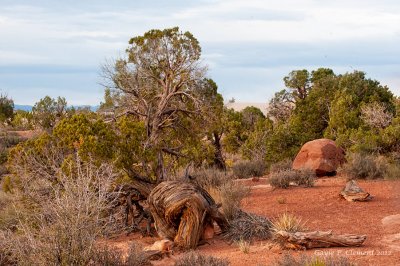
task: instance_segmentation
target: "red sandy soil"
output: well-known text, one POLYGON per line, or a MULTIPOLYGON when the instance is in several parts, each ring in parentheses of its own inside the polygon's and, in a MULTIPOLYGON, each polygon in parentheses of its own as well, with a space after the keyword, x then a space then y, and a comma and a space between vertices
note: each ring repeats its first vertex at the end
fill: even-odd
MULTIPOLYGON (((310 230, 332 231, 338 234, 344 234, 349 233, 354 234, 367 235, 367 239, 362 247, 343 248, 330 248, 301 251, 284 251, 269 241, 260 241, 251 243, 249 254, 242 253, 236 244, 229 244, 218 236, 196 250, 202 253, 228 259, 232 265, 270 265, 283 256, 284 252, 289 252, 295 256, 299 256, 303 254, 324 256, 333 255, 347 256, 349 260, 357 265, 400 265, 400 214, 400 181, 359 181, 359 185, 365 190, 375 197, 369 202, 348 202, 340 198, 338 194, 346 183, 346 179, 342 177, 319 178, 314 188, 292 187, 288 189, 273 189, 267 185, 266 179, 261 179, 257 182, 250 180, 239 181, 251 187, 251 194, 242 203, 242 208, 247 211, 273 219, 284 212, 292 213, 302 219, 310 230)), ((137 234, 126 235, 120 236, 107 242, 113 246, 126 250, 130 242, 135 241, 141 242, 145 245, 149 245, 159 239, 148 237, 142 238, 137 234)), ((173 265, 175 261, 181 254, 177 252, 172 256, 159 261, 154 261, 153 265, 173 265)))

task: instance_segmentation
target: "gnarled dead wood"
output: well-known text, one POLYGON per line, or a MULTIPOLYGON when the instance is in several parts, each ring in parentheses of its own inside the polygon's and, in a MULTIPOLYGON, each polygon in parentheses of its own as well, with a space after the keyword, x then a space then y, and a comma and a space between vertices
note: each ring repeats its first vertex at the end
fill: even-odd
POLYGON ((191 249, 197 246, 205 228, 215 221, 220 227, 223 232, 227 229, 228 224, 223 214, 218 211, 218 207, 210 195, 202 188, 192 183, 179 181, 166 181, 159 184, 150 194, 148 198, 148 202, 150 210, 154 218, 156 230, 160 237, 174 240, 175 244, 180 247, 186 249, 191 249))
POLYGON ((364 191, 362 188, 360 188, 355 180, 351 180, 346 183, 346 185, 340 193, 340 195, 348 201, 367 201, 372 199, 372 197, 369 193, 364 191))
POLYGON ((275 239, 280 243, 282 247, 290 249, 308 249, 317 248, 340 247, 348 247, 361 246, 366 239, 366 235, 357 235, 351 234, 337 235, 333 235, 331 231, 322 232, 318 231, 308 232, 300 232, 292 233, 284 231, 278 231, 275 235, 275 239))

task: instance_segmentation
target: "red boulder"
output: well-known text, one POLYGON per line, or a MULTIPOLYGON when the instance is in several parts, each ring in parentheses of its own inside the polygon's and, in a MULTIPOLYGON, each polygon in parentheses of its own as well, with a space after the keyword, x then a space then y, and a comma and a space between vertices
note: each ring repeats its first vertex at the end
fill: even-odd
POLYGON ((327 139, 319 139, 311 141, 304 144, 299 152, 293 162, 292 169, 298 169, 307 168, 315 171, 318 176, 330 175, 334 175, 337 169, 341 164, 345 162, 345 153, 343 149, 337 146, 333 140, 327 139))

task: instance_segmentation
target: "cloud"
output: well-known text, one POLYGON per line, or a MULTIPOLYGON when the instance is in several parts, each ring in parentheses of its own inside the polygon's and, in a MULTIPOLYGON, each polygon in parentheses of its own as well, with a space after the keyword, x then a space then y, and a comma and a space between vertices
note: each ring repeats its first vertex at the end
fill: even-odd
POLYGON ((74 101, 93 103, 102 97, 102 88, 98 83, 100 66, 106 59, 122 56, 131 36, 140 35, 150 29, 177 26, 194 34, 202 46, 204 63, 209 65, 211 77, 217 81, 226 98, 232 97, 250 101, 265 100, 282 87, 282 77, 293 69, 304 68, 330 67, 338 71, 366 70, 370 76, 386 82, 392 88, 399 88, 398 73, 392 70, 400 68, 398 44, 400 40, 400 4, 394 0, 362 0, 345 1, 287 0, 273 1, 253 0, 151 1, 140 0, 111 2, 104 0, 71 1, 29 0, 3 0, 0 9, 0 34, 3 38, 0 47, 0 88, 8 90, 18 103, 36 102, 41 91, 51 94, 63 93, 74 101))

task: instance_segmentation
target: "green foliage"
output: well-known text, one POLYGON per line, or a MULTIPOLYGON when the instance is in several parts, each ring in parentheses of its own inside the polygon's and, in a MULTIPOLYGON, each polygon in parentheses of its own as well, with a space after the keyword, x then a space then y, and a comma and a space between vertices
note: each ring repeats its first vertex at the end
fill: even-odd
POLYGON ((14 104, 13 100, 9 98, 5 95, 1 94, 0 97, 0 122, 4 122, 7 120, 12 118, 14 113, 14 104))
POLYGON ((38 126, 43 129, 48 130, 52 129, 55 126, 56 122, 65 117, 67 109, 67 103, 65 99, 66 98, 58 97, 57 100, 47 96, 38 101, 33 107, 32 110, 33 118, 36 126, 38 126))
POLYGON ((104 123, 101 119, 94 117, 92 118, 84 114, 78 114, 71 117, 61 120, 53 130, 53 136, 57 139, 58 144, 69 149, 78 151, 78 153, 83 159, 87 159, 90 156, 104 160, 112 158, 113 156, 116 137, 114 132, 108 124, 104 123))
POLYGON ((29 112, 21 110, 17 110, 14 114, 14 116, 11 123, 14 128, 21 130, 30 130, 34 128, 33 117, 33 116, 32 112, 29 112))

